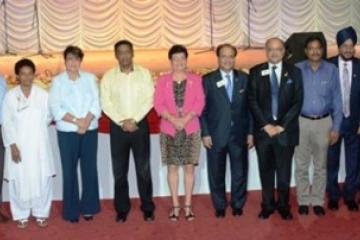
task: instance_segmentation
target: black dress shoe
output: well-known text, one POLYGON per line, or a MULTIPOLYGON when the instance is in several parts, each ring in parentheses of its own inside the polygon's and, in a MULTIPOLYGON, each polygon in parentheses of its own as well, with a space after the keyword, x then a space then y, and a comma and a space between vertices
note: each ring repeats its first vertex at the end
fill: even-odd
POLYGON ((143 214, 144 220, 149 222, 154 220, 155 216, 154 218, 154 212, 152 211, 144 211, 143 214))
POLYGON ((321 206, 314 206, 313 208, 315 215, 319 216, 323 216, 325 215, 325 211, 323 207, 321 206))
POLYGON ((215 214, 216 218, 224 218, 226 214, 225 209, 216 209, 215 214))
POLYGON ((233 208, 232 213, 233 216, 240 216, 244 213, 243 212, 242 208, 233 208))
POLYGON ((93 215, 84 215, 83 217, 85 221, 92 221, 93 219, 93 215))
POLYGON ((69 222, 74 224, 79 222, 79 219, 70 219, 68 220, 69 222))
POLYGON ((116 217, 116 222, 125 222, 127 219, 128 213, 126 212, 119 212, 116 217))
POLYGON ((269 215, 272 215, 274 211, 273 210, 263 209, 262 209, 258 216, 258 218, 263 219, 267 219, 271 216, 269 215))
POLYGON ((359 209, 358 204, 354 201, 346 201, 345 204, 346 204, 349 211, 355 211, 353 212, 358 211, 359 211, 359 209))
POLYGON ((305 205, 300 205, 298 209, 299 214, 302 215, 308 215, 309 213, 309 207, 305 205))
POLYGON ((289 220, 293 219, 293 216, 289 209, 279 209, 278 211, 280 215, 283 220, 289 220))
POLYGON ((336 201, 330 200, 328 203, 328 209, 335 211, 339 209, 339 206, 338 201, 336 201))

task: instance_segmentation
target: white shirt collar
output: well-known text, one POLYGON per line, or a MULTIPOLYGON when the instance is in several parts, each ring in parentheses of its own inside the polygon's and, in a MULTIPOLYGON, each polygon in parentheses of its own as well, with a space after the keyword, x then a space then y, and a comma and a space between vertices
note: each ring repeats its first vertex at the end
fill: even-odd
POLYGON ((226 75, 230 75, 230 78, 233 79, 234 70, 232 70, 229 72, 228 73, 224 71, 221 69, 220 70, 220 74, 221 72, 222 79, 226 80, 226 76, 225 78, 226 75))
POLYGON ((281 69, 282 67, 282 62, 280 62, 276 64, 270 63, 269 61, 269 69, 272 69, 273 66, 276 66, 276 69, 281 69))
POLYGON ((352 61, 350 61, 352 60, 346 61, 340 56, 338 57, 339 61, 339 67, 341 64, 343 67, 346 62, 347 66, 353 67, 352 66, 352 61))
POLYGON ((339 71, 340 79, 342 82, 342 78, 344 67, 344 63, 346 62, 346 65, 349 72, 349 75, 352 76, 353 61, 348 61, 344 61, 340 55, 338 59, 339 62, 338 67, 339 67, 339 71))
POLYGON ((270 63, 269 61, 268 66, 269 64, 269 71, 271 76, 272 68, 273 66, 277 66, 276 67, 275 71, 279 84, 281 80, 282 64, 283 66, 282 62, 280 62, 276 64, 270 63))
POLYGON ((234 77, 233 76, 234 72, 233 74, 234 70, 231 70, 231 71, 227 73, 221 69, 220 70, 221 76, 223 81, 225 81, 225 86, 228 86, 229 82, 227 78, 226 79, 226 75, 230 75, 230 82, 233 82, 234 77))

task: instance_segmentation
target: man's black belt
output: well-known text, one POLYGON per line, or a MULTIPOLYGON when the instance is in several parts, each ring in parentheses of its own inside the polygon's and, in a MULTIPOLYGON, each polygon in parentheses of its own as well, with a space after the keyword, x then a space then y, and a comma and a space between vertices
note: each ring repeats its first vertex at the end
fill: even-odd
POLYGON ((316 116, 310 116, 302 114, 301 113, 301 117, 312 120, 318 120, 323 119, 329 116, 330 115, 328 112, 327 114, 316 116))

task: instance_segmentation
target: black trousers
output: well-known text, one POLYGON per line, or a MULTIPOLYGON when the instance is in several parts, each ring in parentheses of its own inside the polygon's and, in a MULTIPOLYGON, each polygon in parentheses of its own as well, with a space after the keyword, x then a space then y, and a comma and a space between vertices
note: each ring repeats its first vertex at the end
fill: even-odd
POLYGON ((129 195, 129 188, 128 177, 130 150, 132 150, 135 163, 135 167, 137 180, 137 184, 141 201, 141 211, 153 211, 155 208, 152 196, 152 184, 150 166, 150 142, 149 129, 146 120, 142 120, 138 125, 139 129, 132 133, 123 131, 122 128, 113 122, 111 122, 110 129, 110 138, 113 172, 115 180, 115 196, 114 201, 116 212, 129 212, 131 207, 129 195))
POLYGON ((240 145, 236 143, 230 138, 228 144, 222 148, 218 148, 214 145, 211 149, 207 149, 207 158, 208 174, 209 184, 213 205, 215 209, 225 209, 227 205, 225 180, 226 172, 226 161, 228 154, 230 159, 231 183, 231 199, 230 203, 232 208, 243 208, 246 200, 248 165, 248 150, 246 145, 240 145))
POLYGON ((284 209, 289 209, 289 192, 291 176, 291 171, 292 159, 294 152, 294 146, 284 146, 279 144, 276 139, 269 139, 258 141, 257 142, 255 138, 256 145, 255 145, 258 158, 258 163, 262 188, 262 208, 267 210, 284 209), (276 175, 277 185, 278 200, 276 202, 275 199, 274 193, 275 187, 275 177, 276 175))

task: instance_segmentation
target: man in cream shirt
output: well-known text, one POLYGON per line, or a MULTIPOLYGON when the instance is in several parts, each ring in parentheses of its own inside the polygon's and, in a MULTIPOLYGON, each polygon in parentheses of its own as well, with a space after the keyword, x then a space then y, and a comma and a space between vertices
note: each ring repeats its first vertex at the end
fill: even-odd
POLYGON ((106 115, 111 119, 110 130, 110 135, 111 151, 113 170, 115 181, 115 206, 117 213, 116 222, 125 222, 131 206, 129 195, 128 173, 130 149, 132 150, 134 158, 136 171, 138 188, 141 201, 141 209, 143 212, 145 221, 152 221, 154 218, 154 210, 155 208, 152 197, 152 185, 150 167, 150 140, 148 124, 146 120, 146 115, 153 106, 154 85, 149 70, 133 63, 134 52, 132 43, 126 40, 121 40, 115 44, 114 48, 116 57, 118 61, 118 65, 105 73, 100 83, 102 108, 106 115))

